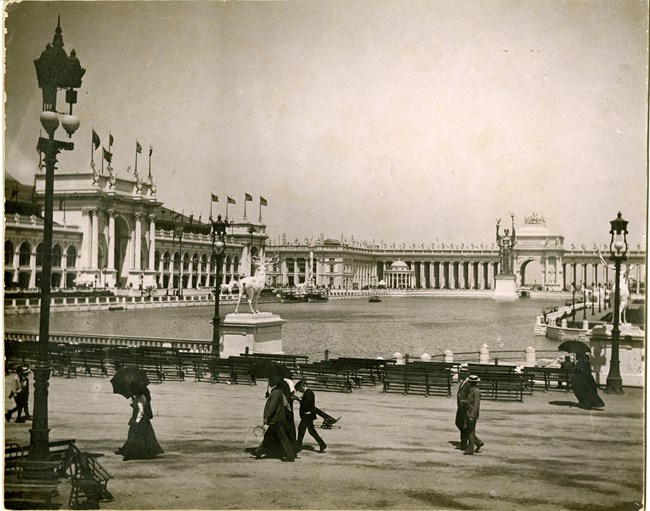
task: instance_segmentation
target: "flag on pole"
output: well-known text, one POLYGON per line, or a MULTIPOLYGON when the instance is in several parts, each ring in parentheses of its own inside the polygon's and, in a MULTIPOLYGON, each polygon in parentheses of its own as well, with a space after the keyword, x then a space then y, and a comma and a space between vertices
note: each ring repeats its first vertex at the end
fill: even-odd
POLYGON ((113 145, 114 141, 114 139, 112 135, 112 134, 109 133, 109 148, 113 145))
POLYGON ((152 148, 151 143, 150 145, 149 152, 149 156, 151 157, 153 149, 152 148))
POLYGON ((111 163, 112 158, 112 154, 103 147, 103 155, 105 160, 109 163, 111 163))
POLYGON ((93 128, 92 131, 92 143, 94 147, 95 150, 99 147, 101 143, 100 139, 98 135, 93 128))
POLYGON ((219 202, 218 197, 218 196, 212 193, 211 196, 211 201, 214 202, 219 202))
POLYGON ((59 204, 59 211, 63 210, 65 198, 65 195, 64 197, 60 199, 59 204))
POLYGON ((138 143, 140 142, 136 141, 136 153, 142 153, 142 146, 138 143))
POLYGON ((227 203, 230 204, 236 204, 236 200, 228 196, 227 199, 227 203))
POLYGON ((245 201, 252 201, 253 199, 251 195, 247 193, 245 193, 245 201))
POLYGON ((265 198, 261 196, 260 195, 260 199, 259 216, 259 222, 262 222, 262 218, 261 209, 262 206, 267 206, 267 202, 265 198))

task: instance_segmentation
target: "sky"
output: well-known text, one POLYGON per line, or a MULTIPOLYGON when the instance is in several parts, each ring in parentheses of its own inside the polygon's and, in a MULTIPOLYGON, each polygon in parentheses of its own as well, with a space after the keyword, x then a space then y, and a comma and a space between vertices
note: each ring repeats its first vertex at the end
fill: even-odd
POLYGON ((229 207, 229 217, 242 220, 245 192, 254 197, 247 205, 248 219, 258 220, 260 195, 268 201, 261 214, 270 236, 348 238, 388 243, 493 242, 497 217, 508 228, 512 212, 519 228, 532 212, 544 217, 551 233, 566 236, 565 244, 608 243, 610 224, 619 210, 628 221, 632 244, 644 241, 647 219, 648 6, 646 1, 534 0, 335 0, 331 1, 74 2, 65 1, 5 3, 5 118, 4 171, 29 184, 37 171, 41 100, 33 63, 53 37, 59 14, 66 51, 74 50, 86 71, 75 110, 82 124, 73 138, 76 150, 59 155, 59 172, 89 172, 92 128, 107 146, 109 133, 114 137, 113 166, 121 178, 134 166, 136 140, 145 148, 138 160, 140 173, 147 173, 147 148, 152 145, 152 173, 164 206, 207 219, 211 192, 220 197, 213 210, 223 214, 227 195, 238 201, 229 207))

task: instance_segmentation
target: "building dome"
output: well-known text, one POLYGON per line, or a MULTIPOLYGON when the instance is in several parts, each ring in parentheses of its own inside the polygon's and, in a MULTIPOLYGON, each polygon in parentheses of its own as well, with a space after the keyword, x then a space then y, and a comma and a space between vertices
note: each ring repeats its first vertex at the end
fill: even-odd
POLYGON ((400 260, 397 261, 391 264, 390 269, 391 270, 398 270, 396 271, 403 270, 408 270, 410 269, 406 263, 400 260))

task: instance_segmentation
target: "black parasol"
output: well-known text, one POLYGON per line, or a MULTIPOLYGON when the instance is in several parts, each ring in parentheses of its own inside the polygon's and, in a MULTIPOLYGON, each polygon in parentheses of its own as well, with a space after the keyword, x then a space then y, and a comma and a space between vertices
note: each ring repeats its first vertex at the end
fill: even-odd
POLYGON ((144 388, 149 385, 149 381, 146 372, 134 366, 123 366, 117 370, 115 374, 110 381, 113 388, 113 393, 119 394, 127 398, 139 393, 141 393, 144 388))
POLYGON ((293 377, 292 373, 288 367, 281 363, 270 361, 262 361, 252 364, 249 370, 250 375, 257 379, 268 379, 274 376, 281 379, 292 379, 293 377))
POLYGON ((569 353, 577 353, 575 354, 584 353, 591 353, 591 347, 581 341, 573 340, 564 341, 564 342, 558 346, 558 351, 561 351, 569 353))

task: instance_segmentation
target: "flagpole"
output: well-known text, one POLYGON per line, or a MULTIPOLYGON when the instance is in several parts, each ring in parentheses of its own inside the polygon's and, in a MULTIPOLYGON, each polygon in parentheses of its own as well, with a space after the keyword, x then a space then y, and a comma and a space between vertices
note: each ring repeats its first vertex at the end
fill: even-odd
POLYGON ((137 157, 138 153, 137 146, 137 140, 136 143, 135 160, 135 168, 134 172, 137 177, 137 162, 138 158, 137 157))
POLYGON ((148 160, 148 177, 151 181, 152 176, 151 173, 151 164, 152 148, 150 143, 149 157, 148 160))
POLYGON ((228 208, 229 202, 229 198, 228 196, 226 203, 226 214, 225 219, 227 222, 228 218, 228 208))
POLYGON ((246 209, 246 205, 247 199, 245 194, 244 205, 244 212, 243 219, 244 221, 247 220, 246 209))
POLYGON ((259 208, 259 221, 261 224, 262 220, 261 210, 262 204, 260 199, 259 208))
POLYGON ((91 164, 95 163, 94 162, 94 142, 92 133, 94 133, 94 128, 93 126, 91 133, 91 164))

